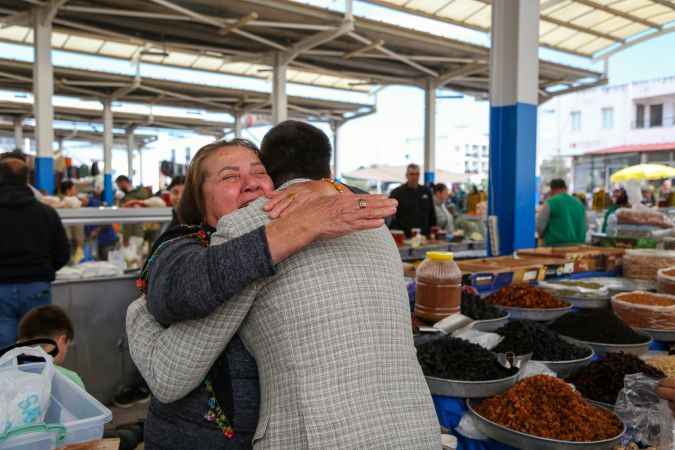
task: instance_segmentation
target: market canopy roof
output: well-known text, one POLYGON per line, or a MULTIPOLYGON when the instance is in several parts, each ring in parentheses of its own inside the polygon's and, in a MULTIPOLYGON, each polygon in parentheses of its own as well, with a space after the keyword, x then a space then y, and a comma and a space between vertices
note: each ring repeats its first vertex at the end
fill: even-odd
MULTIPOLYGON (((54 22, 53 47, 66 50, 250 77, 267 78, 275 57, 288 64, 288 82, 368 92, 374 85, 397 84, 420 85, 428 79, 435 79, 439 88, 447 87, 461 92, 482 95, 488 92, 489 48, 360 17, 352 20, 340 13, 287 0, 152 0, 141 2, 134 0, 71 0, 57 10, 54 22)), ((544 61, 540 61, 540 85, 543 98, 567 92, 560 85, 571 89, 596 85, 604 80, 601 73, 544 61)), ((32 44, 29 7, 41 1, 0 0, 0 12, 7 15, 0 20, 13 25, 0 30, 0 40, 32 44)))
MULTIPOLYGON (((113 106, 114 127, 125 129, 134 126, 192 130, 205 134, 219 137, 223 135, 225 130, 233 127, 232 123, 210 121, 197 117, 186 117, 138 113, 118 110, 113 106)), ((54 119, 58 121, 82 122, 102 124, 102 105, 85 105, 80 102, 80 106, 74 106, 64 105, 56 102, 54 106, 54 119)), ((26 118, 33 116, 33 107, 32 102, 18 99, 0 99, 0 115, 26 118)))
POLYGON ((619 146, 596 150, 589 151, 583 154, 588 156, 613 155, 611 154, 633 153, 655 152, 666 151, 671 151, 675 150, 675 142, 668 142, 666 143, 639 144, 619 146))
MULTIPOLYGON (((539 36, 540 45, 550 48, 586 57, 604 57, 634 43, 675 30, 675 3, 671 0, 540 0, 541 6, 540 12, 541 16, 539 36)), ((489 32, 491 24, 491 0, 363 0, 367 2, 483 32, 489 32)))
MULTIPOLYGON (((80 123, 76 127, 68 129, 58 127, 54 129, 55 140, 91 142, 102 142, 103 138, 102 130, 92 129, 84 129, 85 123, 80 123)), ((136 149, 142 148, 152 142, 156 141, 157 137, 154 135, 134 133, 134 140, 136 149)), ((14 126, 13 121, 0 117, 0 136, 10 137, 14 136, 14 126)), ((126 134, 115 129, 113 132, 113 144, 117 146, 122 146, 126 148, 128 142, 126 134)), ((23 137, 34 138, 35 124, 23 123, 23 137)))
MULTIPOLYGON (((195 109, 216 113, 233 113, 236 109, 247 114, 266 115, 270 114, 271 104, 268 93, 202 84, 182 82, 146 77, 124 75, 106 72, 54 66, 55 95, 74 95, 91 99, 114 98, 116 101, 195 109)), ((302 119, 333 120, 340 121, 355 114, 370 112, 374 110, 374 105, 288 96, 289 116, 302 119)), ((30 92, 33 87, 32 64, 8 59, 0 59, 0 88, 30 92)), ((202 126, 214 127, 213 121, 206 120, 202 126)), ((186 125, 198 124, 199 120, 186 121, 186 125)), ((220 124, 218 128, 223 129, 226 124, 220 124)))
MULTIPOLYGON (((373 166, 359 169, 349 173, 343 174, 343 177, 358 180, 364 180, 378 182, 396 182, 403 183, 406 179, 405 175, 407 167, 406 165, 398 166, 383 166, 373 166)), ((453 173, 443 170, 436 169, 436 182, 450 184, 467 182, 469 178, 466 174, 458 173, 453 173)))

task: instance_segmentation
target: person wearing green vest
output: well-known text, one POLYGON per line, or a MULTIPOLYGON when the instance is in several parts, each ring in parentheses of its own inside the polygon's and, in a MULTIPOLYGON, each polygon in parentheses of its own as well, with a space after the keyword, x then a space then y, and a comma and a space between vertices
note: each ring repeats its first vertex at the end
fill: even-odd
POLYGON ((578 199, 568 194, 565 181, 561 179, 553 179, 550 184, 550 197, 543 205, 537 217, 537 232, 544 241, 546 246, 553 246, 583 244, 585 242, 587 229, 585 208, 578 199))

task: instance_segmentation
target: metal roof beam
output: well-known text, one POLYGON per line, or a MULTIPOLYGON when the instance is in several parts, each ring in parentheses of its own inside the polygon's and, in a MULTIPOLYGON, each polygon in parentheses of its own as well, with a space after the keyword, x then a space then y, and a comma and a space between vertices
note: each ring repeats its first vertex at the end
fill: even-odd
POLYGON ((480 72, 485 70, 487 66, 482 63, 474 63, 455 69, 446 72, 440 75, 433 80, 433 87, 437 89, 443 86, 452 80, 460 78, 480 72))
POLYGON ((579 26, 572 23, 563 21, 547 16, 542 15, 541 18, 543 21, 551 23, 558 26, 574 30, 578 32, 593 35, 593 36, 609 40, 616 42, 624 43, 625 39, 613 36, 612 35, 596 31, 592 28, 579 26))
POLYGON ((342 56, 343 59, 349 59, 358 56, 362 55, 376 48, 385 44, 385 40, 378 40, 364 47, 349 52, 345 52, 342 56))
POLYGON ((662 26, 653 22, 608 6, 603 5, 590 0, 573 0, 574 3, 580 4, 620 17, 624 18, 633 22, 640 23, 650 28, 661 30, 662 26))
MULTIPOLYGON (((167 8, 178 12, 194 19, 202 23, 208 24, 218 28, 227 27, 229 24, 221 19, 201 14, 173 3, 167 0, 150 0, 150 1, 163 6, 167 8)), ((232 32, 255 41, 265 44, 275 49, 285 51, 286 47, 264 38, 242 30, 236 29, 231 31, 232 32)))
POLYGON ((675 10, 675 3, 669 0, 651 0, 652 2, 672 9, 675 10))
POLYGON ((593 58, 593 63, 601 60, 606 60, 612 56, 620 52, 636 45, 643 42, 650 40, 669 33, 675 32, 675 25, 670 27, 661 29, 661 30, 653 32, 631 40, 615 48, 602 52, 593 58))
POLYGON ((354 29, 354 21, 348 19, 334 29, 320 32, 306 38, 296 43, 287 51, 282 54, 282 65, 286 65, 288 64, 299 56, 304 52, 324 44, 348 33, 352 33, 354 29))
POLYGON ((4 17, 0 17, 0 29, 11 26, 19 25, 26 26, 30 24, 32 16, 31 17, 30 11, 25 11, 23 12, 17 12, 13 14, 4 17))
MULTIPOLYGON (((437 72, 415 62, 404 56, 398 54, 390 50, 385 47, 380 45, 375 47, 379 51, 392 57, 416 69, 434 77, 438 76, 437 72)), ((374 43, 370 39, 363 37, 354 32, 351 32, 347 34, 356 40, 368 45, 374 43)))
POLYGON ((219 30, 218 34, 222 36, 226 35, 231 32, 238 30, 258 18, 258 14, 256 12, 252 12, 247 15, 242 17, 232 24, 226 26, 219 30))

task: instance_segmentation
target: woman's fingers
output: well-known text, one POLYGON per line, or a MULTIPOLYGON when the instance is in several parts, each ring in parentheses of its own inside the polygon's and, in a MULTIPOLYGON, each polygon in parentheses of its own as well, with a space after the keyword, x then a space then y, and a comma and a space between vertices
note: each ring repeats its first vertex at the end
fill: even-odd
POLYGON ((292 203, 294 199, 294 194, 289 193, 277 201, 275 203, 271 208, 265 207, 265 211, 266 210, 270 219, 275 219, 279 217, 292 203))
POLYGON ((281 202, 285 200, 288 196, 289 192, 285 190, 278 190, 273 192, 269 196, 270 200, 266 203, 264 207, 264 211, 268 212, 272 210, 281 202))

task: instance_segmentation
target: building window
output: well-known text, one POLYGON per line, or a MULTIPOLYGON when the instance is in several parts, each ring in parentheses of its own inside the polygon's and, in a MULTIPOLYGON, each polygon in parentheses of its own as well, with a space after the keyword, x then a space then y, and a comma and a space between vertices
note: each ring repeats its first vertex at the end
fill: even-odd
POLYGON ((635 124, 636 128, 644 128, 645 120, 645 106, 642 104, 637 104, 636 107, 636 115, 635 124))
POLYGON ((659 127, 663 126, 663 104, 658 104, 654 105, 650 105, 650 127, 659 127))
POLYGON ((571 127, 572 131, 580 131, 581 129, 581 112, 579 111, 572 111, 570 117, 571 115, 571 127))
POLYGON ((605 107, 607 108, 602 108, 602 128, 605 129, 613 129, 614 127, 613 119, 614 117, 614 112, 613 108, 609 107, 605 107))

